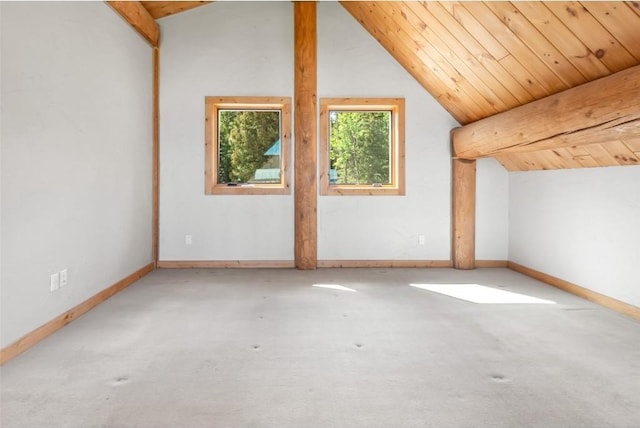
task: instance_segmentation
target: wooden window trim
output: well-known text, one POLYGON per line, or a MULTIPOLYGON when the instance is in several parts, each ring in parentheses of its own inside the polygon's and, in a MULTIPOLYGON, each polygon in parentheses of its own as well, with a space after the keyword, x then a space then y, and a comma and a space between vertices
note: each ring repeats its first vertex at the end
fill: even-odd
POLYGON ((405 195, 405 98, 321 98, 320 103, 320 195, 374 195, 401 196, 405 195), (390 163, 392 183, 378 187, 370 185, 347 185, 331 184, 329 180, 329 114, 331 110, 352 111, 377 111, 382 110, 391 111, 392 120, 392 146, 390 163))
POLYGON ((235 195, 287 195, 291 194, 289 174, 290 170, 291 102, 291 97, 228 97, 206 96, 205 101, 205 194, 235 195), (274 110, 281 110, 281 165, 282 171, 280 184, 256 184, 236 186, 230 186, 218 182, 218 143, 217 139, 218 113, 220 109, 230 109, 274 110))

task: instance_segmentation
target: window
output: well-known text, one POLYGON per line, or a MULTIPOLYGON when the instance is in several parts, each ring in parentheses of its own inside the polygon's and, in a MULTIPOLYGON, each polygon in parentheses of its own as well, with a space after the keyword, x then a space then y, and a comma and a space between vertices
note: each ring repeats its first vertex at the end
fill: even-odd
POLYGON ((205 169, 205 194, 290 194, 289 176, 290 146, 290 98, 248 97, 205 97, 206 114, 205 147, 206 164, 205 169))
POLYGON ((321 145, 320 160, 320 195, 404 195, 404 98, 382 98, 378 99, 360 98, 327 98, 320 101, 320 141, 321 145))

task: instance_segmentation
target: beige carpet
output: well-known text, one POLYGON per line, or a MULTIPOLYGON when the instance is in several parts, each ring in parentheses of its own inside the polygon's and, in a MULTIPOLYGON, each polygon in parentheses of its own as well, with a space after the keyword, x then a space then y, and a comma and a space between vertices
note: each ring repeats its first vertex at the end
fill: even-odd
POLYGON ((163 270, 154 272, 1 368, 1 424, 2 428, 183 427, 313 428, 400 427, 640 427, 640 323, 502 268, 461 271, 445 269, 345 269, 302 272, 291 270, 163 270), (548 300, 555 304, 515 303, 474 303, 410 285, 472 283, 548 300))

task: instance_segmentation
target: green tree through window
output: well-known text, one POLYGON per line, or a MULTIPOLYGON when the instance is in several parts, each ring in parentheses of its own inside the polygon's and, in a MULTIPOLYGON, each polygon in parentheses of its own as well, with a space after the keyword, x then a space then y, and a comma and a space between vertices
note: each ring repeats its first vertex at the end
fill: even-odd
POLYGON ((403 98, 320 98, 320 157, 319 194, 324 195, 345 196, 349 195, 368 196, 405 196, 404 152, 404 117, 405 103, 403 98))
POLYGON ((280 150, 269 150, 280 142, 280 112, 267 110, 219 110, 218 126, 219 136, 218 183, 250 183, 254 182, 269 183, 280 183, 280 150))
POLYGON ((330 179, 335 184, 379 184, 383 185, 391 183, 390 168, 391 152, 391 111, 330 111, 330 179))
POLYGON ((291 193, 290 176, 291 97, 210 96, 205 96, 205 195, 287 195, 291 193))

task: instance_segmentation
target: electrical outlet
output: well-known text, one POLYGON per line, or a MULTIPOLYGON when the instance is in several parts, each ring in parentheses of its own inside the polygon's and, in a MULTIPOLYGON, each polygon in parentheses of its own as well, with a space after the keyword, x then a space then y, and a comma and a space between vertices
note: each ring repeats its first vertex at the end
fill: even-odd
POLYGON ((60 276, 59 287, 61 288, 67 285, 68 283, 68 273, 67 269, 63 269, 65 270, 60 271, 60 276))
POLYGON ((60 276, 58 272, 50 275, 50 291, 53 292, 59 289, 60 285, 60 276))
POLYGON ((191 245, 192 243, 192 235, 185 235, 185 244, 187 245, 191 245))
POLYGON ((425 235, 419 235, 418 237, 418 241, 419 245, 425 245, 425 235))

